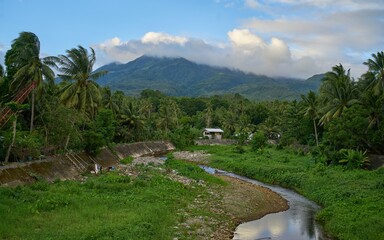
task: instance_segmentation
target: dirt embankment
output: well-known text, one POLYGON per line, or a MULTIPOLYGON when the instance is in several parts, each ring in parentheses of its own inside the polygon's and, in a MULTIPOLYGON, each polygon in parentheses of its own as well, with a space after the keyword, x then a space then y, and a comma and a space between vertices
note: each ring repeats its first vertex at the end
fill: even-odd
POLYGON ((0 185, 9 186, 15 186, 28 183, 32 183, 38 179, 44 179, 51 182, 57 179, 64 180, 77 179, 81 178, 81 174, 95 169, 95 164, 101 165, 103 169, 107 169, 110 167, 116 167, 119 163, 120 160, 129 156, 135 157, 160 154, 176 149, 169 141, 154 141, 152 142, 142 142, 117 145, 113 149, 105 148, 96 156, 91 156, 83 152, 69 152, 62 154, 43 157, 45 159, 20 163, 21 162, 10 163, 4 166, 0 166, 0 185))

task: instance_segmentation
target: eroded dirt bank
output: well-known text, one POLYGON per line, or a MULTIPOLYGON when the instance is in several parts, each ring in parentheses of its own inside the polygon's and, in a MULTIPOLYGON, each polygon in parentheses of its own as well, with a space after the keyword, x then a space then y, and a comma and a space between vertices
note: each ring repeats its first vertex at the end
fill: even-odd
POLYGON ((112 149, 104 148, 98 155, 94 157, 82 152, 68 152, 63 154, 51 156, 47 156, 41 160, 19 163, 21 162, 11 163, 4 166, 0 166, 0 185, 9 186, 15 186, 27 183, 31 183, 41 178, 51 182, 57 179, 64 180, 75 180, 81 178, 81 174, 90 171, 95 168, 95 164, 101 165, 105 169, 118 166, 120 160, 129 156, 135 157, 159 154, 171 151, 175 149, 173 145, 167 141, 155 141, 151 142, 142 142, 118 145, 112 149))

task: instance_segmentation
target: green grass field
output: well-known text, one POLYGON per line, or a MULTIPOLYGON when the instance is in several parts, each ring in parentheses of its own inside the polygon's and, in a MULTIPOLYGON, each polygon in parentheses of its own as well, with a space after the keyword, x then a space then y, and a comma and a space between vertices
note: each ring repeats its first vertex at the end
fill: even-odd
POLYGON ((212 154, 210 166, 233 172, 251 178, 279 185, 293 189, 324 207, 317 215, 317 220, 324 224, 325 230, 338 239, 350 240, 355 239, 370 239, 375 240, 384 239, 384 168, 373 171, 361 170, 347 170, 339 166, 328 167, 317 163, 310 155, 304 156, 288 150, 277 150, 273 148, 266 148, 262 151, 252 152, 250 148, 245 147, 245 153, 235 153, 234 146, 195 146, 189 150, 205 150, 212 154))
MULTIPOLYGON (((0 187, 0 239, 135 239, 173 239, 176 233, 174 228, 183 216, 177 215, 178 209, 184 208, 198 195, 204 194, 206 190, 198 186, 190 187, 168 178, 164 172, 150 167, 141 167, 139 176, 132 180, 127 176, 122 176, 115 172, 106 173, 99 176, 91 176, 83 183, 76 181, 58 181, 52 184, 42 181, 36 182, 35 184, 13 188, 0 187)), ((219 179, 209 175, 196 166, 172 160, 165 167, 171 170, 175 169, 198 180, 203 179, 206 183, 213 182, 221 183, 219 179)))

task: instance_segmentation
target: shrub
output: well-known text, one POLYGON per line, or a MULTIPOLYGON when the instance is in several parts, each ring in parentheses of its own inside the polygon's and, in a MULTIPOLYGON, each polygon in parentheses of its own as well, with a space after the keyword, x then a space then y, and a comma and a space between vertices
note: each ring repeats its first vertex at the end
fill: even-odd
POLYGON ((134 158, 131 156, 129 156, 125 158, 121 160, 120 159, 120 163, 125 164, 129 164, 133 162, 134 158))
POLYGON ((369 161, 366 155, 366 151, 364 152, 363 152, 359 150, 345 149, 341 149, 339 152, 342 157, 338 162, 344 165, 349 169, 354 169, 367 167, 369 165, 369 161))
POLYGON ((102 134, 91 130, 87 130, 84 135, 85 149, 86 152, 91 155, 96 155, 100 152, 100 148, 106 145, 102 134))
POLYGON ((255 151, 256 151, 265 147, 267 143, 267 139, 264 133, 260 132, 256 132, 253 137, 252 141, 251 142, 252 150, 255 151))

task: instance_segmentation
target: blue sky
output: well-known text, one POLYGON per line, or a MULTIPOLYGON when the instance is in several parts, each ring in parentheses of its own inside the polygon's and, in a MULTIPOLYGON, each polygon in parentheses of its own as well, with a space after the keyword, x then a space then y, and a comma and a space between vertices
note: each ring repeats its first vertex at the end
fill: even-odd
POLYGON ((273 76, 286 76, 306 78, 314 74, 331 70, 332 66, 341 63, 346 67, 351 69, 352 75, 359 76, 367 69, 362 63, 373 53, 384 50, 384 8, 383 0, 263 0, 0 0, 0 62, 3 62, 4 54, 21 31, 29 31, 35 33, 40 39, 42 56, 64 54, 66 50, 80 45, 95 48, 97 55, 97 67, 114 61, 128 62, 144 54, 150 55, 183 57, 196 62, 213 65, 225 66, 251 72, 273 76))

